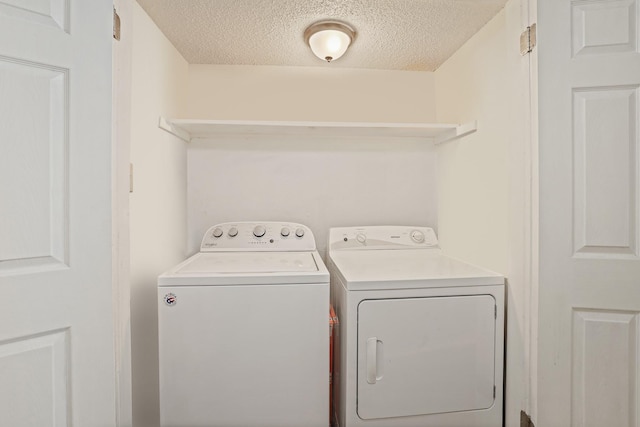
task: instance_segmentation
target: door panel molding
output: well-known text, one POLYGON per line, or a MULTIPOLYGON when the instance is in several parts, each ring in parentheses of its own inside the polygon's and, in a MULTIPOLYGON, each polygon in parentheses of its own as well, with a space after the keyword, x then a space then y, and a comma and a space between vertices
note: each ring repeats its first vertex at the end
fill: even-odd
POLYGON ((574 1, 571 6, 572 20, 572 51, 573 57, 585 55, 593 55, 626 52, 637 52, 637 24, 636 20, 637 6, 637 0, 631 0, 607 1, 603 0, 597 1, 574 1))
POLYGON ((65 426, 69 425, 70 417, 68 412, 70 407, 70 330, 66 328, 18 338, 0 342, 0 399, 3 403, 2 421, 12 426, 33 425, 65 426))
POLYGON ((638 86, 615 86, 607 87, 573 88, 573 155, 574 181, 573 185, 574 257, 609 258, 638 258, 638 252, 638 118, 638 105, 639 93, 638 86))
POLYGON ((68 193, 69 107, 68 101, 69 81, 69 70, 61 67, 0 56, 0 114, 3 118, 0 134, 7 144, 6 155, 0 158, 0 192, 3 202, 0 212, 3 220, 0 226, 0 275, 24 274, 69 267, 69 197, 68 193))
POLYGON ((581 309, 573 308, 573 345, 572 358, 573 362, 572 381, 572 427, 593 426, 635 426, 638 409, 637 388, 640 381, 638 374, 639 361, 637 348, 640 342, 640 317, 638 312, 581 309))
POLYGON ((47 25, 59 28, 65 32, 69 33, 70 12, 70 0, 42 0, 32 1, 27 4, 22 0, 2 0, 0 3, 0 14, 10 17, 17 18, 34 23, 47 25))

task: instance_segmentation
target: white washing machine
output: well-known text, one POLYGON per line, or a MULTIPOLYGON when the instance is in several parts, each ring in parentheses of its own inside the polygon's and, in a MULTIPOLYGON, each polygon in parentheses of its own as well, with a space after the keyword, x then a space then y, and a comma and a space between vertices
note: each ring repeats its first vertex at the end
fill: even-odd
POLYGON ((340 322, 334 349, 334 403, 338 425, 342 427, 362 426, 379 427, 502 427, 503 407, 504 298, 504 278, 493 272, 467 264, 442 254, 434 231, 428 227, 374 226, 366 227, 334 228, 330 230, 327 262, 331 276, 331 299, 340 322))
POLYGON ((219 224, 209 229, 202 240, 201 251, 158 278, 158 305, 161 427, 328 426, 329 422, 329 274, 317 251, 312 231, 301 224, 274 222, 219 224))

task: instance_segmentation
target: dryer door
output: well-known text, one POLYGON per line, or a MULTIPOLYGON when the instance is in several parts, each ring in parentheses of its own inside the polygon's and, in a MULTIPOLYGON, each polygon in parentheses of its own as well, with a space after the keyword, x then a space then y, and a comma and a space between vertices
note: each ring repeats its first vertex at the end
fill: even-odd
POLYGON ((495 344, 495 320, 496 301, 491 295, 461 296, 375 300, 366 300, 360 303, 358 311, 358 388, 357 411, 360 418, 370 419, 487 409, 494 404, 495 344))

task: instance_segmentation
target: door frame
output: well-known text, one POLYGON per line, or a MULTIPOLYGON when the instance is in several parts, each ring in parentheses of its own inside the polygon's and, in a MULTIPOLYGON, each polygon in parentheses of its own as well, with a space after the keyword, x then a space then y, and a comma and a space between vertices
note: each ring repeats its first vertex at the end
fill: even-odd
POLYGON ((112 201, 113 211, 112 220, 113 256, 112 277, 114 328, 114 339, 116 370, 116 421, 118 427, 128 427, 133 425, 132 390, 130 307, 130 255, 129 194, 132 189, 132 171, 130 165, 131 114, 132 48, 133 27, 132 22, 132 0, 113 0, 114 10, 120 21, 120 39, 112 41, 112 56, 113 60, 112 79, 113 83, 112 124, 112 201))

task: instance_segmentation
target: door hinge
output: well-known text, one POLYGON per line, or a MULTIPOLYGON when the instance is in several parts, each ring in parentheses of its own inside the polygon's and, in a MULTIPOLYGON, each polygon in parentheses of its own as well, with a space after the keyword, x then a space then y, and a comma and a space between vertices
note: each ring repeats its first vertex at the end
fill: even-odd
POLYGON ((495 400, 496 396, 496 387, 494 384, 493 389, 493 397, 495 400))
POLYGON ((133 165, 134 164, 130 163, 129 174, 129 193, 132 193, 133 191, 133 165))
POLYGON ((497 319, 497 305, 494 305, 494 319, 497 319))
POLYGON ((121 23, 120 18, 114 6, 113 11, 113 37, 114 39, 119 41, 121 36, 121 23))
POLYGON ((528 415, 523 411, 521 411, 520 416, 520 427, 535 427, 529 415, 528 415))
POLYGON ((536 29, 537 27, 535 23, 525 29, 520 36, 520 52, 523 56, 532 51, 536 45, 537 40, 536 29))

